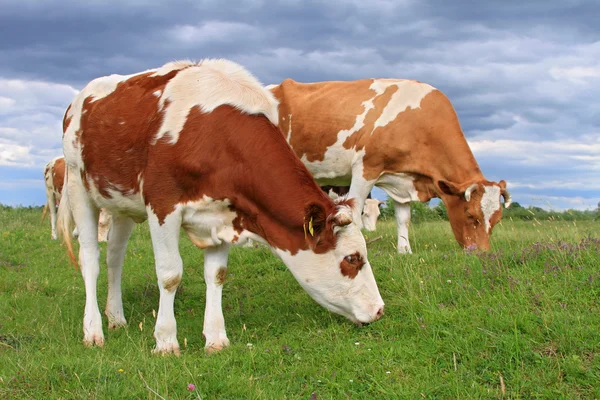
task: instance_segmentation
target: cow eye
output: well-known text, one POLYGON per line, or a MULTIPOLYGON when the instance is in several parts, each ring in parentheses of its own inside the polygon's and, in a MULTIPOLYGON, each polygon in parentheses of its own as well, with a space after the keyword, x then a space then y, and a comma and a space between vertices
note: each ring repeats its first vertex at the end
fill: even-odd
POLYGON ((364 263, 363 259, 361 255, 357 253, 356 253, 349 255, 344 258, 345 261, 356 266, 360 268, 364 263))

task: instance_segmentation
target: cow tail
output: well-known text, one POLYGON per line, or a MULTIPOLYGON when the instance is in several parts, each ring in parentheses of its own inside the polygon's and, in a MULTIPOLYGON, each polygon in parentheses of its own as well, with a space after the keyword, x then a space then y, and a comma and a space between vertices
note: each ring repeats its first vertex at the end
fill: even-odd
POLYGON ((57 229, 58 237, 62 239, 67 249, 70 260, 77 269, 78 265, 73 249, 72 238, 72 234, 74 226, 74 221, 70 205, 68 185, 69 168, 67 167, 65 171, 62 197, 59 205, 57 215, 57 229))
POLYGON ((49 205, 47 201, 43 208, 43 211, 41 219, 41 223, 43 223, 46 217, 47 213, 49 209, 49 205))

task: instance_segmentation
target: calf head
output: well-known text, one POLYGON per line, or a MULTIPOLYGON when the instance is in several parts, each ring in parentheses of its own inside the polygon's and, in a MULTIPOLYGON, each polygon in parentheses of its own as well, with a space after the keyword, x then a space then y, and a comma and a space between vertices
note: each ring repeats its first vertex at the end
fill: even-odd
POLYGON ((375 199, 365 199, 365 205, 363 209, 362 220, 364 228, 369 231, 376 231, 376 226, 377 220, 380 214, 381 214, 379 206, 386 203, 375 199))
POLYGON ((502 219, 502 210, 501 197, 504 198, 504 205, 508 208, 511 202, 511 197, 506 187, 506 182, 502 180, 497 182, 482 181, 459 186, 447 181, 438 181, 437 185, 447 209, 450 222, 456 239, 463 247, 471 249, 475 248, 486 251, 490 249, 490 236, 494 226, 502 219))
POLYGON ((330 203, 331 207, 316 203, 309 204, 305 209, 303 232, 307 249, 298 251, 294 254, 276 250, 300 284, 314 300, 329 310, 346 317, 357 324, 375 321, 382 316, 384 303, 380 295, 368 258, 365 240, 357 225, 352 220, 353 199, 343 199, 330 203))

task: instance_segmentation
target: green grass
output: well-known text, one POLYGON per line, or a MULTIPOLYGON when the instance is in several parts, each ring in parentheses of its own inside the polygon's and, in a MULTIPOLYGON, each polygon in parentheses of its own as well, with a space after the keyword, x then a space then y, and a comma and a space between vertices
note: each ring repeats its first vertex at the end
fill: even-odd
MULTIPOLYGON (((600 247, 599 234, 600 222, 513 222, 507 219, 493 231, 493 252, 483 255, 459 250, 446 221, 416 224, 411 231, 414 255, 402 256, 395 254, 395 228, 391 220, 378 223, 378 231, 365 234, 369 239, 382 234, 383 238, 369 245, 369 254, 386 308, 386 315, 376 323, 360 328, 316 305, 296 282, 281 261, 264 248, 231 250, 229 276, 224 288, 224 314, 231 347, 212 356, 204 353, 202 331, 205 289, 203 281, 202 252, 183 239, 184 279, 176 298, 175 306, 182 357, 152 355, 154 318, 158 297, 151 245, 146 224, 137 226, 130 242, 123 277, 124 305, 129 327, 109 332, 104 318, 105 347, 87 349, 81 344, 84 292, 82 276, 69 263, 63 246, 51 240, 49 223, 40 226, 40 210, 0 209, 0 398, 69 399, 118 399, 145 398, 186 399, 322 399, 511 398, 580 399, 600 398, 600 247), (190 382, 197 388, 187 391, 190 382)), ((102 268, 99 283, 100 308, 104 309, 106 293, 106 269, 102 268)))

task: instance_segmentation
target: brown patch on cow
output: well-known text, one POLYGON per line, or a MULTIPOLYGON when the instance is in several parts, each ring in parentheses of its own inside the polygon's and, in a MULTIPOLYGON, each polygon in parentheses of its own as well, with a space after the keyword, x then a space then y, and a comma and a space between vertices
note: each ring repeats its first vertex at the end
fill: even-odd
POLYGON ((341 274, 351 279, 354 279, 360 271, 365 263, 363 257, 357 251, 351 255, 345 257, 340 264, 341 274))
POLYGON ((164 137, 152 144, 154 138, 162 123, 164 110, 170 105, 166 103, 162 112, 158 110, 158 98, 152 93, 163 88, 179 71, 174 71, 166 75, 157 77, 142 74, 121 82, 113 93, 92 103, 88 97, 84 103, 79 137, 85 169, 82 173, 88 178, 83 180, 96 186, 101 195, 109 198, 109 188, 130 196, 140 191, 139 178, 143 179, 143 196, 146 206, 150 206, 161 224, 177 204, 195 201, 207 196, 215 200, 228 200, 237 215, 233 224, 238 233, 245 229, 261 236, 272 246, 293 253, 310 248, 317 252, 325 252, 332 249, 336 242, 332 223, 326 218, 337 211, 334 203, 321 189, 284 139, 282 134, 264 115, 248 115, 229 105, 223 105, 206 114, 197 107, 192 108, 175 144, 169 143, 170 137, 164 137), (304 235, 304 223, 312 216, 315 234, 307 239, 304 235))
POLYGON ((337 141, 337 135, 340 130, 350 129, 355 125, 356 116, 361 114, 364 110, 361 99, 369 99, 375 92, 368 88, 373 81, 369 80, 358 81, 353 87, 338 87, 323 83, 302 84, 290 79, 287 79, 271 90, 278 99, 292 97, 293 101, 280 102, 279 108, 280 128, 286 139, 291 125, 290 144, 300 159, 305 155, 308 161, 322 161, 326 150, 337 141), (311 110, 307 113, 305 109, 305 104, 311 104, 311 110), (332 97, 339 100, 331 102, 332 97), (343 101, 349 98, 353 101, 343 101), (290 121, 289 114, 293 115, 290 121))
POLYGON ((181 282, 181 275, 177 275, 168 279, 163 283, 163 287, 166 291, 171 292, 175 291, 181 282))
POLYGON ((220 286, 225 282, 227 275, 227 268, 225 267, 220 267, 217 271, 215 278, 216 280, 216 284, 220 286))
POLYGON ((52 175, 51 173, 53 185, 55 192, 62 193, 64 183, 65 167, 65 159, 62 157, 56 160, 52 169, 52 175))
MULTIPOLYGON (((151 76, 152 72, 137 75, 118 84, 114 92, 104 98, 94 101, 91 96, 84 100, 79 141, 82 145, 82 156, 85 166, 85 177, 93 180, 99 192, 104 198, 111 198, 109 190, 131 195, 139 192, 139 184, 137 172, 141 172, 146 164, 149 148, 149 132, 156 133, 162 122, 162 113, 157 113, 159 98, 152 93, 158 90, 164 90, 165 85, 180 71, 176 70, 162 76, 151 76), (121 157, 107 157, 108 153, 121 154, 121 157), (122 156, 135 153, 135 157, 122 156)), ((88 184, 88 179, 82 179, 88 184)))

